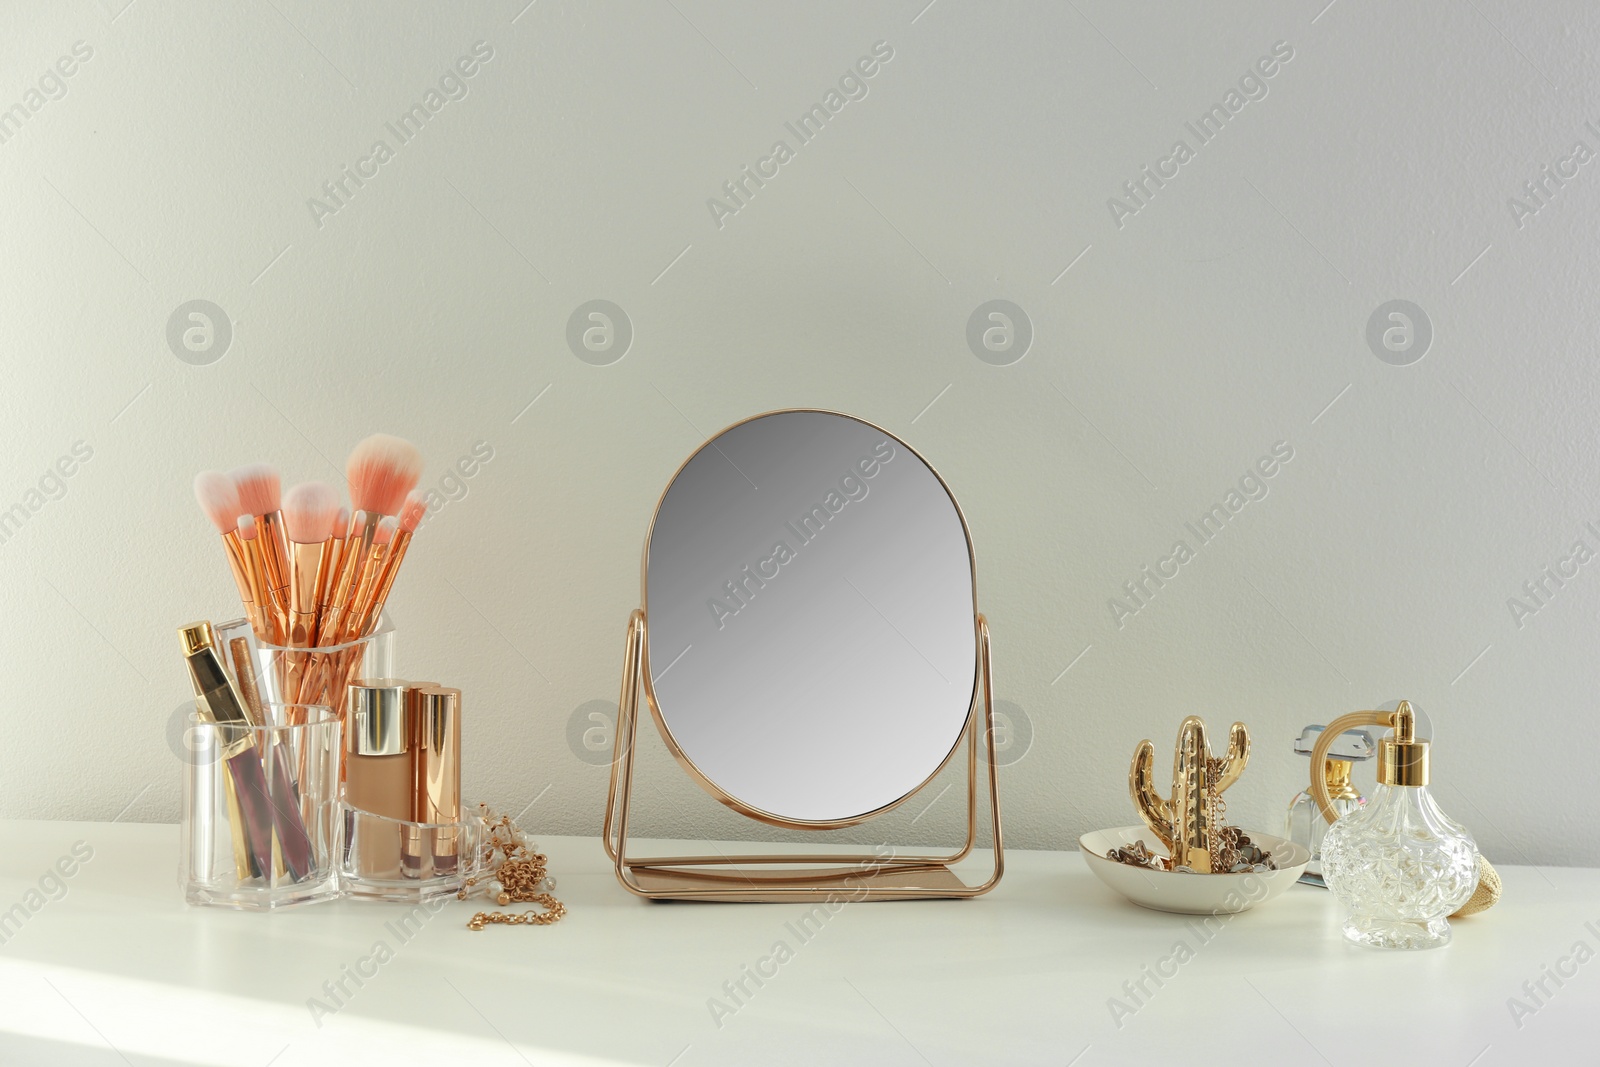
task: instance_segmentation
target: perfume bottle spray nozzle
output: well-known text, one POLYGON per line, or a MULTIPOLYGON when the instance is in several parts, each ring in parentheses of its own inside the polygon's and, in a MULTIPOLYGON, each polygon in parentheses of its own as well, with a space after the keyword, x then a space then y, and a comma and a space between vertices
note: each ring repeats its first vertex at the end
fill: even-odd
POLYGON ((1377 777, 1380 784, 1411 787, 1426 786, 1429 780, 1429 739, 1416 737, 1415 715, 1409 701, 1402 700, 1392 716, 1393 734, 1380 740, 1377 777))

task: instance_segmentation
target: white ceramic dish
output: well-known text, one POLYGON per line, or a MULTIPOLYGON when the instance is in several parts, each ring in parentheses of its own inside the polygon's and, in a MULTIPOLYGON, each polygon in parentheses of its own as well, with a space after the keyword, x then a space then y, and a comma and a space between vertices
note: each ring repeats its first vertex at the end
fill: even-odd
POLYGON ((1284 838, 1246 830, 1250 840, 1271 854, 1279 869, 1271 872, 1236 874, 1193 874, 1148 870, 1105 858, 1109 850, 1143 840, 1153 853, 1164 856, 1166 851, 1147 827, 1140 825, 1089 832, 1080 838, 1080 851, 1087 865, 1105 884, 1139 906, 1160 911, 1184 914, 1233 914, 1245 911, 1277 896, 1295 884, 1311 857, 1307 849, 1284 838))

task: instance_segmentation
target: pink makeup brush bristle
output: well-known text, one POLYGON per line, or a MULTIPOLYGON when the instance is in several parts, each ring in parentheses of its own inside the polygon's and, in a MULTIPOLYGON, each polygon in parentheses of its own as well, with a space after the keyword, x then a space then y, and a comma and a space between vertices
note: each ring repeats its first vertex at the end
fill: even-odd
POLYGON ((237 488, 241 512, 256 516, 269 515, 279 510, 281 501, 281 484, 279 472, 268 464, 256 463, 234 469, 230 474, 237 488))
POLYGON ((413 489, 406 497, 399 515, 399 528, 408 533, 414 533, 420 524, 426 513, 427 507, 417 492, 413 489))
POLYGON ((397 521, 393 516, 387 516, 380 521, 375 531, 374 542, 378 544, 388 544, 393 538, 398 526, 397 521))
POLYGON ((314 544, 324 542, 332 535, 340 508, 339 496, 334 488, 322 482, 307 482, 292 487, 283 495, 282 504, 286 534, 290 541, 301 544, 314 544))
POLYGON ((347 474, 353 508, 366 512, 392 516, 398 513, 407 494, 417 485, 421 472, 422 460, 416 448, 403 439, 388 434, 375 434, 361 441, 352 452, 347 463, 347 474))
POLYGON ((335 520, 334 529, 334 536, 341 537, 346 537, 350 528, 351 515, 349 507, 341 507, 338 512, 335 520))
POLYGON ((237 528, 240 538, 246 541, 254 540, 258 534, 258 528, 254 516, 242 513, 237 520, 237 528))
POLYGON ((234 480, 227 475, 216 471, 203 471, 197 475, 194 481, 195 496, 202 509, 219 532, 225 534, 235 531, 238 517, 241 511, 237 489, 234 480))

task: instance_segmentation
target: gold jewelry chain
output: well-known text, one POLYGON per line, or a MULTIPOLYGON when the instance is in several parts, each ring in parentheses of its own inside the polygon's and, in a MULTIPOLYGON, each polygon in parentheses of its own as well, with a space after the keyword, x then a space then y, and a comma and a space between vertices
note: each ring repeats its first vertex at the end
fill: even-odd
POLYGON ((459 899, 466 900, 475 885, 485 881, 499 882, 500 890, 495 895, 496 902, 503 907, 512 903, 536 903, 547 909, 541 913, 531 910, 518 914, 499 912, 478 912, 468 921, 469 930, 482 930, 487 925, 494 924, 546 926, 559 921, 566 913, 566 907, 550 893, 540 890, 546 883, 548 861, 546 855, 529 851, 521 832, 507 815, 497 815, 486 805, 480 805, 480 814, 487 828, 486 863, 494 867, 496 855, 501 858, 492 875, 469 877, 457 895, 459 899))

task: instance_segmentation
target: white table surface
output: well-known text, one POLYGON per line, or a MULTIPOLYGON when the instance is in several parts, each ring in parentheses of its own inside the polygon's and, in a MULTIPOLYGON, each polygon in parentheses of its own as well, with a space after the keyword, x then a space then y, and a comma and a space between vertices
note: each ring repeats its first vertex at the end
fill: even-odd
POLYGON ((555 927, 465 929, 476 904, 451 901, 405 943, 388 926, 404 907, 345 900, 266 914, 186 907, 176 881, 176 826, 0 821, 0 913, 20 901, 77 841, 94 852, 69 880, 0 945, 0 1064, 236 1064, 250 1067, 370 1063, 651 1065, 844 1064, 848 1065, 1075 1064, 1178 1062, 1491 1065, 1600 1062, 1600 956, 1600 870, 1501 866, 1506 897, 1492 913, 1455 923, 1452 945, 1424 953, 1380 953, 1344 943, 1336 906, 1325 892, 1305 886, 1231 921, 1204 944, 1182 918, 1134 908, 1103 887, 1074 853, 1008 852, 1006 878, 992 894, 972 901, 849 903, 803 942, 792 929, 806 905, 645 903, 617 886, 597 838, 542 838, 569 915, 555 927), (337 1012, 315 1021, 307 1001, 385 940, 393 954, 337 1012), (708 1002, 784 941, 793 953, 737 1011, 716 1019, 708 1002), (1109 1002, 1166 956, 1182 938, 1194 952, 1133 1014, 1115 1018, 1109 1002), (1550 994, 1536 1012, 1514 1019, 1507 1000, 1542 978, 1550 994), (1577 972, 1557 987, 1545 967, 1577 972))

